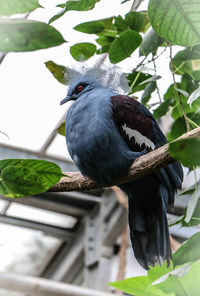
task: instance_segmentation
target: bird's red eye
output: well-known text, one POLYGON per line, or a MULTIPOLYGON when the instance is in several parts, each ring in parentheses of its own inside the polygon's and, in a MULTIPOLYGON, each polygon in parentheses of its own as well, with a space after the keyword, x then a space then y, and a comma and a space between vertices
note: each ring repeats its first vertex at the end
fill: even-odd
POLYGON ((84 89, 84 86, 82 85, 78 85, 76 88, 77 91, 80 92, 84 89))

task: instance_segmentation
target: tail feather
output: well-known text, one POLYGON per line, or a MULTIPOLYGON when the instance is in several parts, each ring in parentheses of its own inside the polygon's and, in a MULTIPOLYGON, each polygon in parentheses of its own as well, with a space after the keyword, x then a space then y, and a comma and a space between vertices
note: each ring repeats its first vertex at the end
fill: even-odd
POLYGON ((154 266, 157 264, 162 264, 166 260, 169 266, 171 257, 171 252, 169 236, 166 207, 168 198, 168 191, 161 183, 156 197, 155 195, 156 205, 155 207, 155 203, 152 208, 148 205, 142 205, 134 201, 134 197, 130 191, 130 184, 129 186, 128 193, 123 186, 123 190, 128 194, 129 198, 129 216, 128 214, 131 241, 135 256, 138 261, 144 268, 148 270, 150 266, 154 266))
POLYGON ((180 163, 176 162, 175 162, 172 164, 171 164, 164 168, 167 172, 171 182, 174 186, 177 189, 181 189, 182 185, 183 177, 183 171, 181 166, 180 163))
POLYGON ((176 190, 181 188, 182 178, 183 180, 183 174, 181 166, 178 162, 174 162, 174 163, 154 173, 132 182, 120 185, 120 188, 128 195, 129 205, 129 222, 131 243, 137 260, 145 269, 149 269, 149 266, 155 266, 155 264, 162 264, 165 260, 169 266, 172 254, 171 253, 167 215, 167 206, 169 203, 173 203, 176 190))
POLYGON ((145 211, 145 215, 140 216, 140 220, 142 221, 142 225, 146 224, 144 230, 143 225, 140 229, 136 223, 135 225, 135 212, 139 212, 135 209, 134 204, 130 198, 129 200, 129 219, 130 235, 131 241, 135 256, 138 261, 145 269, 149 269, 149 266, 155 266, 155 264, 162 264, 166 260, 169 265, 171 257, 171 251, 169 237, 168 227, 166 213, 166 208, 164 202, 161 203, 160 210, 152 213, 147 210, 145 211))

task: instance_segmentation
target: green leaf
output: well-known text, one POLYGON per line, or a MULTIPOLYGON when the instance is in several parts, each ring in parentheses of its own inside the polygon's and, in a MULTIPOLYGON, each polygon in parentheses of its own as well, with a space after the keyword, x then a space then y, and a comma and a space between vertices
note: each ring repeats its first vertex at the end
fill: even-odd
POLYGON ((114 17, 114 25, 117 29, 118 33, 125 31, 129 29, 128 26, 128 25, 123 18, 119 15, 118 17, 114 17))
POLYGON ((105 28, 104 23, 100 21, 91 21, 93 22, 88 22, 80 24, 73 28, 77 31, 90 34, 96 34, 102 32, 105 28))
POLYGON ((179 141, 171 142, 169 145, 169 152, 172 156, 173 157, 178 160, 185 166, 191 167, 194 166, 199 166, 200 164, 200 158, 199 154, 200 150, 200 140, 195 138, 188 138, 190 139, 177 140, 179 141))
MULTIPOLYGON (((171 141, 179 137, 183 134, 187 132, 187 129, 185 120, 186 119, 182 116, 176 119, 172 125, 170 133, 168 133, 167 137, 169 141, 171 141)), ((188 113, 187 116, 188 118, 198 125, 200 125, 200 114, 198 113, 188 113)), ((190 127, 193 128, 191 125, 190 123, 190 127)))
POLYGON ((139 296, 174 296, 176 295, 172 293, 168 294, 161 292, 163 291, 159 289, 151 284, 151 280, 146 276, 139 276, 137 277, 126 279, 125 280, 109 284, 112 286, 130 295, 139 296))
MULTIPOLYGON (((63 16, 66 12, 65 8, 64 8, 60 11, 49 20, 49 24, 63 16)), ((58 5, 58 7, 61 7, 61 5, 58 5)))
POLYGON ((159 36, 151 27, 145 34, 143 38, 143 40, 139 50, 139 55, 142 56, 146 56, 150 53, 151 53, 155 54, 158 48, 162 43, 163 45, 164 39, 159 36))
POLYGON ((106 44, 108 45, 105 45, 100 48, 96 50, 96 54, 101 54, 109 52, 109 51, 111 44, 106 44))
POLYGON ((190 107, 191 106, 193 102, 197 100, 200 96, 200 85, 196 90, 195 89, 193 93, 192 91, 192 93, 189 97, 187 102, 188 102, 189 105, 190 103, 190 107))
POLYGON ((191 196, 186 210, 186 214, 184 219, 187 224, 190 220, 191 220, 193 215, 198 202, 200 197, 200 186, 198 186, 194 193, 191 196))
POLYGON ((171 226, 179 224, 179 226, 181 222, 181 225, 184 218, 184 215, 180 216, 178 216, 171 218, 170 218, 168 222, 169 226, 171 226))
POLYGON ((110 52, 109 51, 110 48, 112 41, 113 43, 114 37, 107 36, 103 34, 101 34, 101 36, 97 39, 96 40, 97 43, 101 45, 101 48, 96 51, 96 54, 101 54, 106 52, 110 52))
POLYGON ((179 137, 183 134, 187 132, 187 128, 185 120, 184 116, 180 117, 174 121, 171 127, 171 129, 167 136, 168 141, 171 141, 179 137))
POLYGON ((34 11, 36 9, 40 7, 41 7, 38 2, 38 0, 1 0, 0 3, 0 15, 7 16, 9 16, 15 14, 21 14, 34 11))
POLYGON ((66 4, 67 3, 63 3, 61 4, 57 4, 56 7, 65 8, 66 4))
POLYGON ((186 73, 190 75, 190 77, 191 77, 196 80, 200 80, 200 71, 195 69, 193 63, 194 60, 200 59, 200 47, 199 45, 197 46, 191 47, 179 52, 174 56, 173 61, 173 65, 175 74, 183 75, 186 73))
POLYGON ((183 191, 179 193, 178 194, 177 196, 187 195, 191 195, 195 190, 195 186, 194 185, 192 186, 191 187, 186 189, 183 191))
POLYGON ((113 42, 114 38, 112 37, 106 36, 102 34, 99 38, 96 39, 96 42, 100 45, 102 46, 109 45, 113 42))
POLYGON ((106 19, 105 19, 94 21, 82 23, 74 27, 75 30, 81 32, 89 34, 97 34, 105 30, 106 29, 110 28, 110 27, 112 23, 113 18, 108 18, 106 19))
POLYGON ((71 75, 71 69, 64 66, 60 65, 57 64, 52 61, 48 61, 44 63, 47 68, 59 82, 65 85, 67 85, 69 83, 71 75))
POLYGON ((141 100, 144 105, 146 105, 149 100, 151 97, 152 92, 156 89, 156 83, 157 82, 153 81, 149 83, 148 83, 145 88, 143 93, 142 96, 141 100))
POLYGON ((185 90, 181 89, 175 87, 176 91, 181 94, 186 98, 190 97, 189 96, 189 95, 185 90))
POLYGON ((200 286, 199 278, 200 276, 200 266, 198 262, 191 265, 192 266, 188 265, 181 267, 177 270, 177 269, 169 274, 168 278, 164 281, 154 286, 162 290, 163 292, 168 293, 173 293, 177 296, 192 296, 197 295, 199 294, 200 286), (179 274, 177 273, 180 272, 179 274))
POLYGON ((155 75, 150 78, 140 83, 140 85, 151 82, 153 82, 160 79, 162 77, 159 75, 155 75))
POLYGON ((129 82, 128 83, 128 84, 131 88, 132 92, 136 92, 139 91, 144 90, 149 80, 147 80, 153 77, 153 76, 149 74, 140 72, 141 71, 134 71, 128 75, 127 78, 129 82), (147 81, 143 84, 142 83, 143 81, 147 81))
POLYGON ((24 159, 8 159, 0 161, 0 194, 10 197, 20 197, 32 195, 39 193, 44 192, 60 180, 63 175, 60 168, 54 163, 42 160, 24 159))
POLYGON ((153 114, 156 120, 160 119, 163 116, 168 112, 170 105, 172 101, 172 99, 169 99, 165 101, 158 106, 158 108, 156 108, 153 112, 153 114))
POLYGON ((58 6, 65 8, 60 12, 51 18, 49 22, 50 23, 56 20, 62 16, 68 11, 74 10, 77 11, 85 11, 92 10, 95 6, 96 3, 100 1, 101 0, 68 0, 65 5, 62 4, 58 6))
POLYGON ((174 88, 174 84, 171 84, 168 88, 164 96, 164 100, 173 99, 175 97, 176 93, 174 88))
POLYGON ((93 56, 96 50, 96 46, 94 44, 90 43, 79 43, 70 47, 70 52, 73 58, 78 61, 83 61, 87 60, 92 56, 93 56))
POLYGON ((60 135, 65 136, 65 122, 64 122, 58 127, 57 131, 60 135))
POLYGON ((193 213, 189 221, 188 222, 184 221, 186 220, 186 212, 187 212, 185 209, 184 214, 185 215, 182 215, 180 219, 178 224, 180 224, 180 222, 183 227, 188 227, 195 226, 200 224, 200 200, 198 199, 193 213))
POLYGON ((173 270, 173 264, 171 260, 170 265, 168 268, 166 260, 161 266, 160 266, 161 265, 157 265, 154 267, 150 267, 150 270, 148 270, 148 277, 152 283, 164 275, 168 273, 173 270))
POLYGON ((142 37, 137 32, 129 30, 127 30, 117 36, 111 45, 109 53, 109 57, 111 62, 115 64, 125 59, 130 56, 133 52, 140 44, 142 40, 142 37))
POLYGON ((198 43, 198 45, 191 47, 185 49, 180 51, 175 55, 174 59, 181 60, 179 61, 192 60, 200 59, 200 46, 198 43))
POLYGON ((167 0, 163 1, 157 0, 150 0, 148 8, 148 11, 150 22, 153 28, 160 36, 174 44, 185 46, 192 46, 199 42, 200 38, 200 21, 199 17, 200 13, 200 0, 191 1, 173 0, 167 0))
POLYGON ((90 10, 94 8, 96 3, 100 1, 101 0, 74 0, 76 1, 72 0, 68 0, 66 3, 66 11, 74 10, 79 11, 86 11, 90 10))
POLYGON ((200 250, 199 246, 200 242, 200 232, 199 232, 195 234, 185 242, 182 245, 173 255, 172 260, 174 265, 176 266, 187 263, 188 262, 194 262, 200 259, 200 250))
POLYGON ((193 79, 193 77, 190 77, 192 76, 186 73, 181 77, 181 87, 184 89, 190 94, 197 88, 198 88, 199 84, 199 81, 193 79))
POLYGON ((140 13, 135 11, 132 11, 128 13, 125 16, 125 21, 129 27, 131 29, 138 32, 142 31, 144 27, 145 23, 144 17, 143 14, 140 13))
MULTIPOLYGON (((200 98, 197 98, 193 103, 191 107, 187 102, 188 99, 184 96, 183 95, 179 95, 180 100, 185 112, 189 118, 190 118, 199 125, 199 113, 198 113, 195 115, 194 113, 199 110, 200 104, 200 98)), ((177 104, 173 106, 173 111, 172 109, 171 116, 175 119, 176 119, 182 116, 183 114, 182 110, 180 106, 180 103, 175 103, 177 104)), ((194 127, 192 126, 191 126, 192 128, 194 127)), ((176 95, 175 96, 176 98, 176 95)))
POLYGON ((30 20, 18 19, 10 19, 2 18, 0 21, 0 51, 6 52, 15 51, 17 52, 22 51, 30 51, 47 48, 60 45, 65 42, 61 34, 54 28, 45 23, 30 20))

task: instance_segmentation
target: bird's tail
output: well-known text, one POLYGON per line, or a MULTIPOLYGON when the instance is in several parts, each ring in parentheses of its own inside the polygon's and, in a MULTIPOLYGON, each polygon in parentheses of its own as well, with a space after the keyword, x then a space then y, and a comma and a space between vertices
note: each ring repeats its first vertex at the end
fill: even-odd
POLYGON ((170 245, 168 225, 166 213, 166 195, 168 194, 164 186, 161 185, 159 195, 159 200, 158 198, 155 207, 147 206, 140 205, 134 202, 133 197, 129 196, 129 221, 130 235, 131 241, 135 256, 137 260, 144 269, 149 269, 149 266, 155 266, 155 264, 162 264, 166 260, 169 266, 171 255, 171 249, 170 245))

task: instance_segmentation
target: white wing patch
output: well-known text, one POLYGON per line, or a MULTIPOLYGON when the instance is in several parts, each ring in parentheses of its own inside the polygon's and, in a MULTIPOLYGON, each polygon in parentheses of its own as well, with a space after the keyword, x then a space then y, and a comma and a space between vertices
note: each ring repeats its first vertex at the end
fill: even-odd
POLYGON ((145 136, 144 136, 139 132, 136 130, 134 130, 126 126, 126 125, 125 123, 122 127, 123 131, 124 130, 126 134, 129 138, 129 141, 133 136, 134 138, 136 143, 141 147, 143 143, 146 147, 147 147, 153 150, 155 149, 155 146, 153 142, 145 136))

